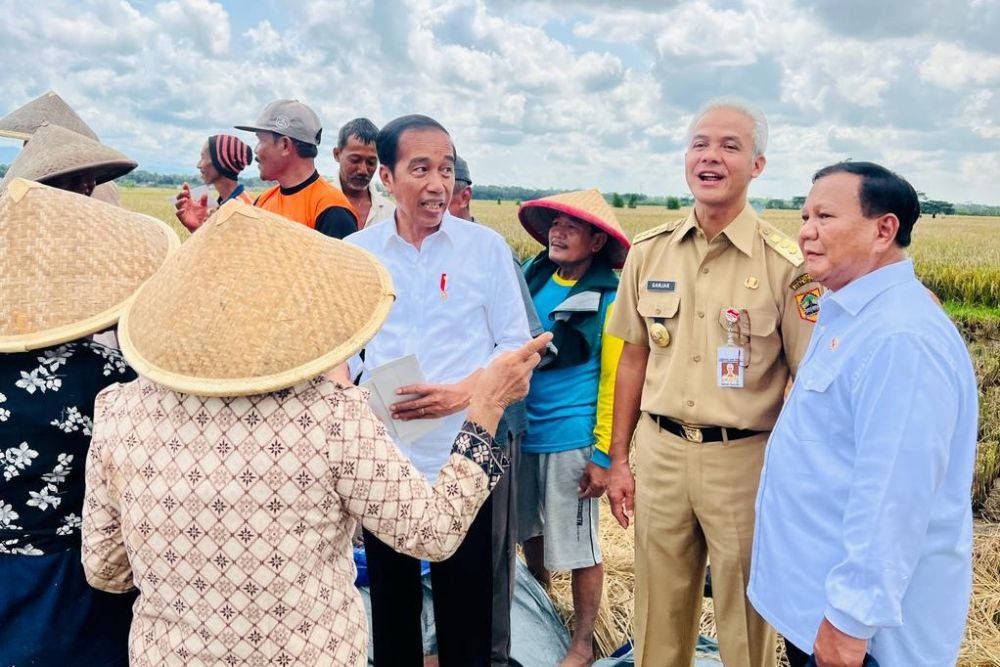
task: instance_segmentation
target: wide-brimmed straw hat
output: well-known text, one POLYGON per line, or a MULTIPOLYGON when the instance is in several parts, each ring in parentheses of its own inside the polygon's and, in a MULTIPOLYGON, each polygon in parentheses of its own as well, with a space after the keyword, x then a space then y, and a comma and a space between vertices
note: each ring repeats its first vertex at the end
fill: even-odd
POLYGON ((97 185, 91 195, 92 198, 115 206, 121 206, 121 202, 120 193, 118 188, 114 181, 109 181, 97 185))
POLYGON ((110 327, 115 323, 125 302, 180 243, 172 229, 161 221, 76 194, 21 179, 14 179, 0 195, 0 352, 19 352, 73 340, 110 327))
POLYGON ((395 295, 389 272, 368 252, 261 209, 234 200, 226 203, 209 218, 138 292, 120 319, 118 333, 123 354, 138 372, 157 383, 180 392, 206 396, 235 396, 266 393, 289 387, 319 375, 349 358, 373 337, 387 317, 395 295))
POLYGON ((612 209, 607 203, 599 190, 590 189, 560 194, 525 202, 519 207, 518 216, 522 225, 531 236, 544 246, 548 246, 548 232, 555 217, 564 214, 591 224, 608 234, 608 257, 613 268, 621 268, 624 263, 630 244, 612 209))
POLYGON ((59 95, 50 91, 0 118, 0 136, 24 140, 29 140, 36 130, 45 122, 63 127, 94 140, 98 139, 96 134, 59 95))
POLYGON ((0 188, 15 178, 23 178, 44 183, 54 178, 84 172, 92 172, 98 184, 113 180, 135 169, 138 164, 121 153, 94 140, 56 125, 43 124, 36 131, 26 146, 22 149, 8 169, 0 188))

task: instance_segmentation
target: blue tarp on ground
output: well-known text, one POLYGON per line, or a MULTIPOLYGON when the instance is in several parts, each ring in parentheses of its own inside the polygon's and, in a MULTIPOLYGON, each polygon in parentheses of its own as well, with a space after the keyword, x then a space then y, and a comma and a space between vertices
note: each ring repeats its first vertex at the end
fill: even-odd
MULTIPOLYGON (((518 558, 514 599, 511 617, 511 657, 525 667, 550 667, 557 665, 568 649, 570 637, 547 593, 530 573, 524 563, 518 558)), ((436 646, 430 578, 426 573, 423 579, 424 604, 421 618, 425 654, 436 654, 436 646)), ((701 636, 698 645, 698 657, 694 667, 722 667, 715 641, 701 636)), ((595 667, 633 667, 634 658, 630 647, 623 647, 621 656, 605 658, 595 663, 595 667)), ((370 600, 368 587, 359 586, 368 616, 370 629, 370 600)), ((372 664, 371 635, 369 631, 369 663, 372 664)))

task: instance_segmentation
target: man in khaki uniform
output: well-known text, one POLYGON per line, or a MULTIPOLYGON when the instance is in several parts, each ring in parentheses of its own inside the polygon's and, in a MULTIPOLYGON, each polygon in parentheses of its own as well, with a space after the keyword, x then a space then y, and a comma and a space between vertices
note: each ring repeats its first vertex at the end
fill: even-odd
POLYGON ((708 103, 692 122, 685 159, 686 178, 696 202, 689 216, 637 235, 625 265, 608 331, 626 341, 617 374, 608 494, 613 513, 624 528, 635 517, 637 665, 663 667, 690 665, 697 635, 707 554, 712 564, 713 594, 722 661, 729 667, 774 665, 775 635, 745 598, 754 522, 754 504, 765 445, 781 406, 785 387, 806 349, 818 311, 819 288, 806 273, 796 244, 758 217, 746 201, 748 185, 764 169, 767 125, 762 113, 738 100, 722 100, 708 103), (634 433, 637 478, 629 469, 629 447, 634 433))

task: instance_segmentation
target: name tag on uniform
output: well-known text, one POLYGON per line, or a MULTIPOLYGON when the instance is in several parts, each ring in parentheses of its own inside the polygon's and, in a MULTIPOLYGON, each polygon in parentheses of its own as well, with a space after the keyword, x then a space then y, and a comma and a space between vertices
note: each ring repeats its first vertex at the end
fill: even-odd
POLYGON ((720 388, 744 388, 744 368, 742 363, 743 349, 737 346, 725 345, 717 348, 717 383, 720 388))
POLYGON ((676 285, 676 281, 650 280, 647 283, 647 291, 670 292, 675 291, 676 285))

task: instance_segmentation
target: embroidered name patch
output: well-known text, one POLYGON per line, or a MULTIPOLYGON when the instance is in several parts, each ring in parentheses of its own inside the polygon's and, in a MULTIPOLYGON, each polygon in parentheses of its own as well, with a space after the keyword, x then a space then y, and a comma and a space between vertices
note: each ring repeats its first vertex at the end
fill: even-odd
POLYGON ((789 284, 789 288, 794 291, 800 288, 813 281, 811 276, 808 272, 800 275, 796 278, 789 284))
POLYGON ((795 295, 799 315, 801 319, 816 323, 820 309, 819 302, 821 292, 819 288, 814 288, 795 295))
POLYGON ((676 281, 649 280, 647 283, 647 290, 652 291, 667 292, 671 292, 675 291, 676 285, 676 281))

